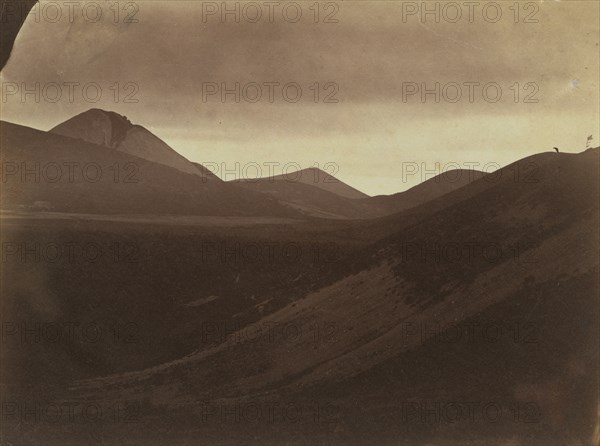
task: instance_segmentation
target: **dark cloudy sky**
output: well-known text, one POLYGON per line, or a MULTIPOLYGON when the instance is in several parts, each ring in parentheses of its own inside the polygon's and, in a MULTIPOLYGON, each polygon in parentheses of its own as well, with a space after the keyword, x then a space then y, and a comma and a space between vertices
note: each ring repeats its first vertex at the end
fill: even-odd
MULTIPOLYGON (((402 15, 422 2, 364 1, 322 2, 316 24, 314 1, 299 1, 302 16, 293 24, 296 8, 284 2, 274 6, 271 20, 268 2, 256 2, 239 17, 203 14, 222 2, 155 1, 119 2, 122 9, 116 24, 108 1, 99 20, 94 24, 95 6, 87 8, 87 21, 78 2, 70 24, 68 7, 62 7, 62 19, 54 21, 55 11, 47 8, 28 18, 17 40, 14 53, 3 73, 2 119, 46 130, 91 107, 113 110, 150 129, 183 155, 197 162, 217 162, 234 171, 234 163, 294 162, 303 168, 335 162, 339 178, 370 194, 399 192, 419 181, 420 176, 402 178, 403 163, 417 163, 428 170, 472 163, 504 165, 516 159, 557 146, 564 151, 581 151, 591 133, 598 145, 599 101, 599 2, 590 1, 519 2, 517 18, 513 1, 478 2, 471 15, 467 5, 459 1, 462 17, 452 24, 458 10, 441 1, 439 24, 434 16, 402 15), (218 94, 203 100, 202 91, 208 83, 233 85, 262 84, 262 98, 257 103, 235 102, 231 94, 223 104, 218 94), (6 95, 8 85, 32 88, 36 82, 61 84, 63 97, 54 104, 52 86, 37 104, 32 96, 6 95), (99 102, 85 101, 80 87, 74 86, 74 101, 70 100, 65 82, 96 83, 103 89, 99 102), (433 88, 436 82, 447 88, 437 104, 433 94, 422 100, 419 93, 403 99, 403 85, 433 88), (285 102, 281 85, 296 82, 303 90, 297 103, 285 102), (135 103, 125 103, 125 96, 134 90, 129 83, 136 83, 135 103), (134 7, 139 7, 134 23, 123 23, 134 7), (337 85, 336 102, 322 102, 337 85), (276 82, 272 104, 268 97, 268 82, 276 82), (450 83, 460 84, 463 96, 454 103, 457 91, 450 83), (320 85, 318 103, 314 102, 314 83, 320 85), (474 83, 472 103, 465 81, 474 83), (480 86, 491 83, 487 100, 480 86), (257 4, 263 15, 253 24, 257 4), (503 97, 491 103, 499 86, 503 97), (121 91, 117 102, 114 96, 115 82, 121 91), (503 15, 494 23, 497 12, 503 15)), ((296 89, 290 88, 287 96, 292 99, 296 89)), ((247 87, 251 99, 257 90, 247 87)), ((427 2, 433 10, 437 2, 427 2)))

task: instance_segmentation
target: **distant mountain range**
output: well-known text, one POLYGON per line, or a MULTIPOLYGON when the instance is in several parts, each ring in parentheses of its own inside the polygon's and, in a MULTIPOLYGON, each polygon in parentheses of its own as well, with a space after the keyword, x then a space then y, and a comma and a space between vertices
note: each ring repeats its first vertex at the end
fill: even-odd
POLYGON ((291 183, 299 183, 316 187, 323 190, 348 199, 357 199, 368 198, 368 195, 348 185, 326 172, 318 168, 309 168, 286 174, 278 175, 266 178, 254 179, 239 179, 240 182, 248 184, 254 184, 258 183, 262 185, 266 183, 276 183, 281 184, 282 182, 291 183))
MULTIPOLYGON (((167 156, 157 156, 164 162, 177 163, 188 172, 107 146, 65 136, 52 132, 46 132, 1 121, 0 128, 1 159, 5 166, 14 166, 14 174, 7 173, 2 180, 1 206, 5 210, 23 210, 43 206, 44 210, 61 212, 102 214, 191 215, 246 216, 299 216, 296 212, 270 197, 226 183, 213 176, 203 176, 198 167, 186 161, 165 145, 161 149, 167 156), (30 174, 25 174, 25 169, 29 169, 30 174)), ((128 150, 157 160, 156 151, 146 151, 144 144, 136 145, 141 140, 134 138, 127 142, 136 141, 128 150)), ((101 132, 89 132, 88 137, 96 141, 101 132)), ((151 143, 157 141, 148 133, 142 130, 135 133, 149 136, 151 143)), ((109 138, 105 142, 110 143, 115 141, 109 138)))
POLYGON ((225 183, 204 166, 188 160, 147 129, 114 112, 97 109, 90 109, 44 132, 10 123, 2 123, 3 159, 10 162, 48 165, 53 162, 97 163, 105 169, 99 182, 81 181, 65 184, 64 177, 45 188, 44 182, 29 181, 18 187, 18 175, 7 176, 7 193, 2 196, 3 209, 32 208, 35 202, 44 202, 45 209, 63 212, 198 215, 243 215, 288 216, 300 218, 367 219, 393 214, 419 205, 459 188, 481 177, 483 173, 476 171, 448 171, 406 191, 394 195, 370 197, 320 169, 311 168, 283 175, 252 180, 240 179, 225 183), (121 170, 127 168, 127 172, 113 172, 116 164, 121 170), (124 183, 131 179, 137 179, 136 183, 124 183), (16 181, 14 188, 9 184, 16 181))

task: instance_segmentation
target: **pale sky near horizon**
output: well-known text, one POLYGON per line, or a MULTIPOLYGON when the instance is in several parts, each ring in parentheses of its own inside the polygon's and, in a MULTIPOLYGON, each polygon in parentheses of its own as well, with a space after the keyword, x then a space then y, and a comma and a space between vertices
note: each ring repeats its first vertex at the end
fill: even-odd
MULTIPOLYGON (((75 2, 72 24, 64 2, 43 1, 36 15, 29 17, 18 37, 13 55, 2 73, 2 119, 45 130, 92 107, 122 113, 135 123, 146 127, 191 161, 220 164, 231 172, 227 180, 244 173, 243 166, 253 163, 263 166, 263 175, 269 174, 267 163, 302 167, 322 167, 350 185, 371 195, 400 192, 431 176, 431 170, 471 166, 490 169, 556 146, 569 153, 585 150, 587 136, 593 134, 595 147, 599 139, 599 1, 476 2, 470 11, 469 2, 428 2, 429 9, 439 8, 439 24, 432 13, 421 18, 422 2, 378 1, 320 2, 318 18, 314 1, 284 2, 228 2, 230 9, 239 8, 239 22, 232 13, 222 18, 221 3, 187 0, 120 2, 120 14, 115 23, 114 2, 75 2), (240 83, 240 103, 231 95, 209 94, 211 88, 232 87, 240 83), (32 90, 38 81, 45 92, 36 103, 34 95, 20 96, 24 86, 32 90), (440 86, 439 103, 434 94, 420 95, 422 87, 434 90, 437 82, 440 86), (409 166, 419 166, 421 175, 401 175, 409 166), (62 17, 56 21, 52 3, 60 4, 62 17), (97 5, 103 4, 103 15, 93 24, 97 5), (98 102, 92 102, 96 83, 102 90, 98 102), (127 15, 135 12, 136 23, 124 23, 127 15), (293 82, 303 89, 297 102, 292 102, 297 90, 293 82), (80 87, 92 85, 86 101, 80 87), (73 100, 69 96, 68 82, 75 83, 73 100), (54 82, 60 86, 62 97, 53 103, 57 91, 54 82), (259 84, 263 97, 252 103, 259 84), (129 92, 138 102, 126 102, 129 92), (281 86, 289 84, 286 99, 281 86), (324 102, 325 96, 338 102, 324 102)), ((250 168, 244 172, 254 177, 255 169, 250 168)))

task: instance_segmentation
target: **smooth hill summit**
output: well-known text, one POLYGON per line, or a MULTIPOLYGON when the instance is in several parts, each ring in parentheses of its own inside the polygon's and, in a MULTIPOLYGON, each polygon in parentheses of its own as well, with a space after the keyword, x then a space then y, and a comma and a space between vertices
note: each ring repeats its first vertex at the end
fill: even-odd
POLYGON ((134 124, 124 116, 116 113, 99 109, 90 109, 52 128, 50 132, 108 147, 160 164, 172 167, 183 172, 196 175, 204 174, 191 162, 181 155, 159 138, 142 126, 134 124))

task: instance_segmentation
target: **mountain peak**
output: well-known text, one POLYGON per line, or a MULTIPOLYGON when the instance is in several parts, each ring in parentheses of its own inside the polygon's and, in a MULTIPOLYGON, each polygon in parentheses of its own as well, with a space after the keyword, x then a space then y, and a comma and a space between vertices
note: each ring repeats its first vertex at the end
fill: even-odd
POLYGON ((92 108, 56 126, 50 130, 50 132, 84 140, 90 142, 108 147, 115 148, 125 139, 128 131, 134 126, 126 117, 117 113, 96 108, 92 108))
MULTIPOLYGON (((112 111, 108 111, 97 108, 91 108, 52 128, 49 132, 111 148, 154 162, 172 167, 188 174, 201 175, 207 174, 173 149, 158 137, 142 126, 134 124, 125 116, 112 111)), ((218 179, 213 175, 207 175, 214 179, 218 179)))
POLYGON ((297 182, 317 187, 345 198, 354 199, 368 198, 368 195, 358 190, 343 182, 330 173, 317 167, 311 167, 293 172, 289 172, 272 178, 276 180, 282 180, 292 182, 297 182))

